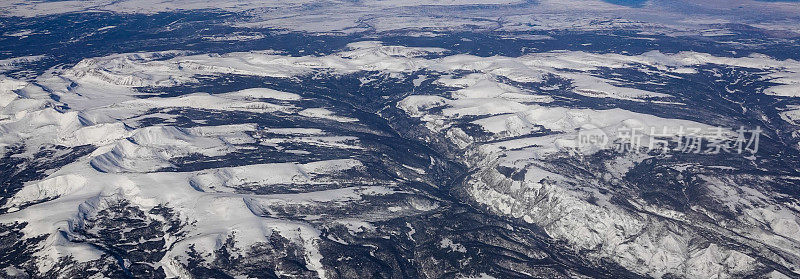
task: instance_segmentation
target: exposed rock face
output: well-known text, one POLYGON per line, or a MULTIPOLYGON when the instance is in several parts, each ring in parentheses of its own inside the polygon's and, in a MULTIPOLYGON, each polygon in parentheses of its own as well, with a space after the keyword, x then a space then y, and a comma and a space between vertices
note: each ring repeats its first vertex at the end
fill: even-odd
MULTIPOLYGON (((730 54, 725 46, 692 45, 674 50, 687 40, 666 36, 646 36, 664 49, 639 46, 642 39, 590 33, 598 43, 627 44, 631 51, 554 43, 581 39, 573 34, 530 35, 506 31, 473 34, 401 37, 394 33, 342 37, 276 32, 230 34, 224 15, 204 29, 188 29, 167 14, 150 15, 167 35, 184 36, 194 32, 220 32, 186 41, 186 51, 165 39, 139 38, 143 48, 91 52, 91 57, 35 56, 0 61, 0 101, 0 278, 365 278, 532 278, 721 278, 800 277, 800 209, 796 187, 800 178, 799 104, 792 92, 798 88, 799 61, 752 53, 730 54), (724 144, 752 136, 736 129, 758 127, 762 133, 759 148, 729 146, 721 153, 707 145, 692 152, 684 129, 700 129, 724 144), (637 147, 620 131, 641 131, 637 147), (257 40, 240 47, 234 40, 257 40), (305 45, 320 39, 318 50, 305 45)), ((92 30, 107 39, 116 25, 92 30)), ((784 41, 764 46, 784 47, 797 41, 784 41)), ((4 37, 37 36, 18 32, 4 37)), ((755 37, 738 38, 752 44, 755 37)))

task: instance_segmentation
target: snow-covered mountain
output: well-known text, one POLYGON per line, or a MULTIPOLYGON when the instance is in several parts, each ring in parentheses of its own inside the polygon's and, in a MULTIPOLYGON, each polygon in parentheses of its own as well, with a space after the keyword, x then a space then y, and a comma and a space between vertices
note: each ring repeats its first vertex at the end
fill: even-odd
POLYGON ((586 1, 570 3, 505 1, 320 2, 200 1, 12 1, 2 4, 0 70, 0 278, 10 278, 587 278, 800 278, 800 67, 797 3, 743 1, 733 8, 711 3, 677 3, 661 1, 586 1))

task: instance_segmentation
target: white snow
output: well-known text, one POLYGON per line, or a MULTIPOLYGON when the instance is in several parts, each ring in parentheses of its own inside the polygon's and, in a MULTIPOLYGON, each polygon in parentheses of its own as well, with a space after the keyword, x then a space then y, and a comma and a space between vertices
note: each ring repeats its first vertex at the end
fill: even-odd
POLYGON ((342 159, 336 160, 313 162, 305 164, 289 163, 262 164, 237 167, 216 169, 200 172, 191 179, 192 186, 201 190, 208 191, 233 192, 235 189, 253 185, 265 186, 279 184, 299 184, 330 183, 323 180, 315 179, 315 176, 320 175, 331 174, 363 166, 360 161, 349 159, 342 159))
MULTIPOLYGON (((12 70, 17 69, 23 64, 32 63, 46 58, 46 55, 36 55, 34 56, 28 56, 18 57, 6 59, 0 59, 0 73, 6 72, 12 70)), ((8 35, 9 36, 26 36, 32 33, 20 33, 8 35)))
MULTIPOLYGON (((358 120, 340 115, 329 108, 300 106, 301 94, 258 88, 219 94, 196 93, 173 97, 136 98, 133 87, 181 85, 197 81, 197 76, 237 74, 254 76, 291 77, 319 71, 341 74, 372 70, 403 77, 421 69, 451 74, 462 71, 475 72, 462 77, 444 76, 434 82, 454 88, 441 96, 411 95, 397 103, 399 108, 462 150, 475 172, 467 182, 467 194, 491 210, 538 225, 550 236, 576 248, 594 251, 588 256, 612 260, 639 273, 658 277, 670 272, 691 277, 725 276, 753 265, 753 258, 728 248, 694 242, 691 232, 677 229, 661 217, 683 222, 686 216, 630 199, 631 204, 655 215, 640 215, 616 206, 599 193, 579 186, 594 182, 577 181, 539 165, 550 156, 573 156, 563 150, 573 146, 577 130, 589 124, 615 138, 614 130, 624 127, 674 127, 710 127, 682 119, 669 119, 620 109, 598 110, 551 106, 552 98, 506 84, 502 80, 537 82, 547 73, 571 80, 579 95, 646 102, 655 99, 670 100, 670 95, 642 90, 590 73, 602 67, 619 68, 646 66, 676 74, 691 73, 694 67, 710 64, 755 68, 764 71, 764 79, 784 85, 768 88, 764 93, 786 95, 797 84, 800 62, 759 56, 731 58, 692 52, 669 54, 650 52, 640 55, 603 54, 567 51, 537 53, 517 57, 450 55, 443 49, 386 46, 370 41, 351 44, 343 52, 322 56, 290 56, 271 51, 212 54, 193 54, 177 51, 123 54, 87 59, 68 69, 55 69, 35 80, 53 93, 25 81, 3 77, 0 81, 0 147, 25 142, 34 150, 51 143, 72 146, 91 144, 99 148, 93 153, 48 174, 46 178, 25 184, 6 206, 14 211, 0 216, 0 222, 26 221, 25 238, 49 233, 38 267, 45 269, 58 257, 72 255, 82 262, 99 256, 97 249, 62 239, 61 230, 71 237, 85 219, 117 199, 130 201, 133 206, 148 209, 162 203, 176 209, 181 217, 195 224, 185 239, 171 239, 175 245, 161 262, 170 276, 182 276, 179 261, 191 243, 204 252, 215 250, 225 238, 234 233, 242 247, 264 241, 275 232, 302 246, 307 266, 325 277, 318 246, 320 232, 309 223, 269 218, 269 206, 356 202, 366 197, 396 193, 390 185, 359 185, 290 194, 244 195, 236 192, 249 185, 293 185, 308 186, 334 184, 327 176, 364 167, 357 159, 346 159, 299 163, 294 162, 215 168, 194 172, 156 172, 171 165, 170 160, 189 155, 224 156, 249 143, 276 146, 287 142, 349 149, 363 148, 355 137, 329 135, 321 129, 267 127, 262 131, 254 124, 178 128, 168 124, 140 128, 136 120, 149 116, 171 117, 165 109, 182 108, 227 112, 273 113, 350 123, 358 120), (481 143, 452 123, 467 118, 490 134, 493 143, 481 143), (523 181, 512 181, 492 168, 498 165, 527 170, 523 181), (544 128, 558 133, 549 136, 523 137, 544 128), (291 137, 250 137, 255 131, 291 137), (26 203, 44 199, 53 200, 25 207, 26 203), (598 203, 587 202, 588 195, 598 195, 598 203), (50 98, 50 93, 60 97, 58 102, 50 98), (53 109, 63 103, 68 109, 53 109)), ((748 231, 773 247, 798 251, 800 221, 791 207, 769 206, 774 202, 759 196, 756 189, 708 180, 707 189, 732 209, 743 209, 743 224, 763 224, 763 229, 748 231)), ((437 204, 386 205, 386 210, 400 214, 408 208, 430 210, 437 204)), ((67 2, 50 4, 38 3, 29 7, 78 9, 90 3, 67 2)), ((438 244, 462 253, 467 248, 448 239, 438 244)), ((359 224, 343 221, 353 231, 370 229, 369 224, 359 224)), ((622 163, 611 171, 619 177, 632 166, 622 163)), ((783 112, 785 121, 796 125, 794 109, 783 112)), ((116 5, 133 5, 125 0, 116 5)), ((2 66, 20 62, 0 62, 2 66)))
POLYGON ((452 252, 455 252, 466 253, 467 251, 465 247, 462 244, 453 242, 451 239, 447 238, 443 238, 439 243, 439 247, 448 249, 452 252))

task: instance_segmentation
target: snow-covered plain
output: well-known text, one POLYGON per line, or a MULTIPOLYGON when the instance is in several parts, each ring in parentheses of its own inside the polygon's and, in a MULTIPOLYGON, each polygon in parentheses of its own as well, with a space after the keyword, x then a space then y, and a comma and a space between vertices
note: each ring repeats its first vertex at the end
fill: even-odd
MULTIPOLYGON (((228 23, 234 26, 251 28, 256 27, 274 28, 288 31, 344 34, 368 31, 382 32, 404 30, 426 30, 435 32, 418 32, 422 36, 435 35, 436 31, 469 30, 491 30, 514 31, 545 30, 604 30, 621 28, 676 35, 724 36, 734 33, 725 24, 749 24, 767 30, 779 32, 796 32, 794 21, 800 10, 796 5, 779 1, 765 1, 749 0, 723 4, 712 1, 678 1, 654 0, 642 2, 642 7, 621 6, 627 1, 573 0, 568 1, 472 0, 419 0, 411 1, 377 0, 353 2, 347 1, 294 0, 290 1, 216 1, 182 0, 158 1, 126 0, 122 1, 104 0, 78 1, 16 1, 0 2, 0 9, 11 16, 32 17, 74 13, 99 12, 109 12, 129 14, 152 14, 170 12, 210 11, 240 13, 248 16, 228 23), (452 13, 453 8, 476 8, 466 12, 452 13), (687 13, 688 6, 704 12, 687 13)), ((251 39, 252 35, 235 35, 228 38, 251 39)), ((6 36, 21 36, 15 33, 6 36)), ((213 40, 226 38, 208 38, 213 40)))

